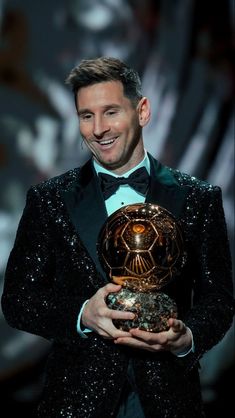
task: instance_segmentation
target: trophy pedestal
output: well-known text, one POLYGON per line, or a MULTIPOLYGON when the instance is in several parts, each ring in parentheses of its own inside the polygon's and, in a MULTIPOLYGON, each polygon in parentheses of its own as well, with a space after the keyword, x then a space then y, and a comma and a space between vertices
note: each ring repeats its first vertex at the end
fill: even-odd
POLYGON ((156 332, 166 331, 169 327, 167 322, 170 317, 177 318, 177 307, 175 302, 167 295, 162 292, 139 292, 133 291, 127 288, 123 288, 118 292, 109 294, 106 300, 107 305, 110 309, 134 312, 136 317, 132 320, 113 320, 114 325, 119 329, 126 331, 132 328, 138 328, 145 331, 156 332))

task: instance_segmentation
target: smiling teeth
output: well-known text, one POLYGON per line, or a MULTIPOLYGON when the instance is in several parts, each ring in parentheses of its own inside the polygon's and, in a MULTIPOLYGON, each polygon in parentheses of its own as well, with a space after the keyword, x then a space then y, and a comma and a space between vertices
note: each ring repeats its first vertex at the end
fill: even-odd
POLYGON ((102 145, 106 145, 110 144, 114 142, 114 139, 110 139, 112 140, 100 141, 101 146, 102 145))

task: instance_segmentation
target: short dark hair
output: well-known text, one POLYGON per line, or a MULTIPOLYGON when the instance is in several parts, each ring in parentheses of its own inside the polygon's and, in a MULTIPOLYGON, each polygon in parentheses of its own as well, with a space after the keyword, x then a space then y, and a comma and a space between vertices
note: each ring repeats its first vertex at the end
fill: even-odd
POLYGON ((141 88, 141 82, 137 71, 130 67, 125 63, 118 59, 110 57, 98 57, 100 58, 82 60, 80 64, 74 68, 72 70, 66 80, 66 84, 70 85, 74 94, 75 102, 76 104, 76 96, 80 88, 99 83, 109 81, 120 81, 123 86, 124 94, 135 106, 142 97, 141 88))

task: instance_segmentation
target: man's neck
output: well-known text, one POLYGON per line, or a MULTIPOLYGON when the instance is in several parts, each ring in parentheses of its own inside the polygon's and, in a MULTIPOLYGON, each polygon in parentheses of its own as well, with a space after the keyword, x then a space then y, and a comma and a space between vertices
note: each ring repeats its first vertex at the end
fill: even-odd
POLYGON ((105 173, 110 174, 116 177, 125 176, 123 177, 128 177, 132 172, 141 167, 145 167, 147 170, 149 174, 150 172, 150 162, 146 150, 144 150, 144 156, 142 160, 132 168, 125 171, 120 174, 114 173, 113 171, 106 168, 102 166, 93 158, 93 162, 96 172, 101 172, 105 173))

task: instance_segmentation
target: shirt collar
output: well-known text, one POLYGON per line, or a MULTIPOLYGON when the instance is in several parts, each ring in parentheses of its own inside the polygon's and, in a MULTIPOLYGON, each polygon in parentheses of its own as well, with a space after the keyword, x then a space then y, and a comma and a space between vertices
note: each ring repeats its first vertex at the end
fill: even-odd
POLYGON ((146 150, 144 150, 145 154, 144 157, 140 163, 122 175, 120 176, 114 173, 110 170, 108 170, 96 162, 96 161, 93 157, 93 163, 96 173, 104 173, 113 175, 115 177, 127 177, 138 168, 145 167, 148 173, 150 174, 150 163, 148 155, 146 150))

